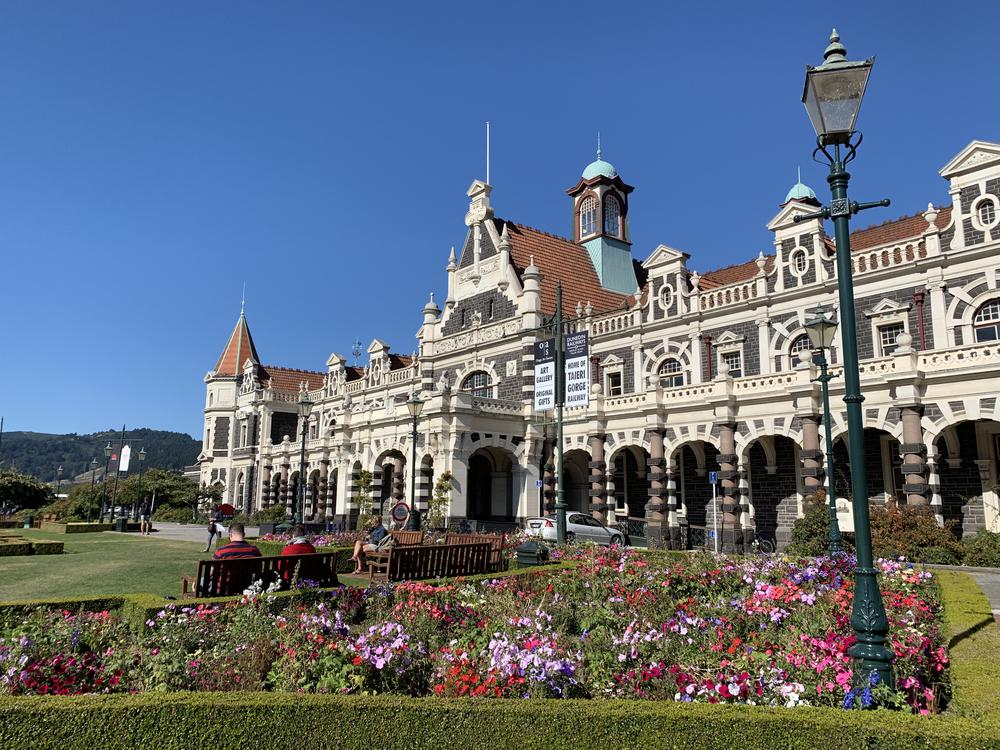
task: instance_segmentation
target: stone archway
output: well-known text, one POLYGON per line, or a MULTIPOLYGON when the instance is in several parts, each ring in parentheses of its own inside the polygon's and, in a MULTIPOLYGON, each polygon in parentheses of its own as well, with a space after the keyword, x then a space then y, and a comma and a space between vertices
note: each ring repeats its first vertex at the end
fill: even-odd
POLYGON ((680 512, 682 535, 687 525, 687 548, 704 546, 709 548, 713 545, 709 532, 718 524, 721 537, 722 525, 722 492, 716 491, 716 506, 712 507, 712 489, 707 472, 720 470, 718 458, 719 452, 713 443, 698 440, 684 443, 674 448, 668 462, 674 472, 675 490, 680 512))
MULTIPOLYGON (((865 427, 864 432, 865 471, 867 478, 869 502, 878 505, 907 505, 902 468, 901 443, 890 431, 872 427, 865 427)), ((850 463, 846 430, 834 436, 834 466, 835 486, 838 497, 849 497, 853 500, 854 494, 850 479, 850 463)))
POLYGON ((648 452, 644 447, 636 445, 623 445, 613 453, 608 465, 608 486, 607 490, 609 503, 613 506, 613 514, 635 518, 643 518, 646 514, 645 506, 648 501, 649 481, 647 471, 648 452))
POLYGON ((590 486, 589 466, 590 456, 588 452, 577 449, 563 453, 563 485, 566 505, 568 511, 590 514, 589 490, 590 486))
POLYGON ((493 446, 478 448, 469 458, 468 469, 467 516, 470 520, 510 523, 514 517, 513 486, 513 475, 514 457, 509 451, 493 446))
POLYGON ((798 446, 791 438, 779 435, 758 437, 744 448, 742 463, 746 471, 750 518, 755 538, 768 542, 778 549, 782 549, 790 542, 792 527, 799 514, 801 491, 798 446))
POLYGON ((983 529, 996 530, 998 526, 998 462, 1000 458, 1000 422, 989 419, 959 421, 946 427, 934 438, 936 482, 932 482, 937 502, 935 510, 946 526, 958 537, 973 534, 983 529))

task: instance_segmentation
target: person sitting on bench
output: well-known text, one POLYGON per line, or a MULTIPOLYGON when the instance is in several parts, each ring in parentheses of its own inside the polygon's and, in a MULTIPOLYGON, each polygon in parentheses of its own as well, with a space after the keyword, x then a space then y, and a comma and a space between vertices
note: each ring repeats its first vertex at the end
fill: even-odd
POLYGON ((376 517, 372 521, 367 530, 368 534, 368 541, 359 540, 355 542, 353 554, 349 559, 355 563, 354 574, 359 574, 363 571, 365 554, 376 551, 382 548, 386 540, 391 538, 380 517, 376 517))
POLYGON ((297 524, 291 527, 290 532, 292 539, 285 545, 280 554, 282 556, 308 554, 316 553, 316 549, 306 536, 306 530, 301 524, 297 524))
POLYGON ((245 531, 244 524, 239 522, 232 522, 229 528, 229 534, 230 542, 216 550, 213 556, 216 559, 251 558, 262 556, 258 548, 245 541, 245 531))

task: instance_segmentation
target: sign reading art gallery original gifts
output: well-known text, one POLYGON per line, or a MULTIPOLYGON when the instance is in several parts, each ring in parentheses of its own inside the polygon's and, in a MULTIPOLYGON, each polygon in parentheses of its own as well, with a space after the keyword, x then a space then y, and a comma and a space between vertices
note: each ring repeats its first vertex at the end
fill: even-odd
POLYGON ((590 373, 589 368, 589 344, 587 331, 568 335, 565 339, 565 406, 570 407, 586 406, 589 402, 590 373))
POLYGON ((534 411, 547 411, 555 408, 556 398, 555 343, 555 342, 552 338, 534 343, 534 411))

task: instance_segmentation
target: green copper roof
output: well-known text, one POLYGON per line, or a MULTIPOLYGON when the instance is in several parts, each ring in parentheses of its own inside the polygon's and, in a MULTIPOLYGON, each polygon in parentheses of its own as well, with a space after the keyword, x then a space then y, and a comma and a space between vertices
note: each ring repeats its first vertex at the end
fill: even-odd
POLYGON ((601 159, 597 159, 589 164, 583 172, 582 177, 585 179, 590 179, 599 176, 604 176, 610 178, 616 177, 617 173, 613 165, 608 162, 601 159))
POLYGON ((598 176, 602 176, 610 178, 617 177, 617 173, 613 165, 608 162, 603 160, 600 138, 600 134, 598 131, 597 144, 597 159, 589 164, 584 170, 582 175, 583 179, 591 179, 598 176))
POLYGON ((797 182, 788 192, 783 202, 787 202, 794 199, 804 200, 802 199, 816 199, 816 193, 809 187, 801 182, 797 182))

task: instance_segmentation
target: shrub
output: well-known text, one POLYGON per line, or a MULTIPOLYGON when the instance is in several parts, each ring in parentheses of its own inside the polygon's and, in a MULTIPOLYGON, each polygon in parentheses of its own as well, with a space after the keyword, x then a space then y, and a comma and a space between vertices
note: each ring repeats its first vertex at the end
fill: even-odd
POLYGON ((182 523, 188 523, 197 522, 198 519, 193 518, 191 508, 162 505, 157 505, 153 514, 153 518, 158 521, 182 523))
POLYGON ((903 507, 872 506, 870 512, 873 550, 877 557, 893 558, 902 556, 911 561, 944 564, 956 564, 962 561, 963 548, 949 529, 940 527, 932 510, 928 507, 903 507))
POLYGON ((1000 567, 1000 533, 985 531, 963 538, 962 545, 964 552, 964 563, 969 566, 986 567, 1000 567))
MULTIPOLYGON (((827 506, 823 505, 816 505, 806 512, 804 516, 796 520, 793 525, 791 541, 785 551, 792 556, 812 557, 826 554, 828 549, 829 513, 827 506)), ((845 551, 853 553, 853 546, 850 536, 842 534, 842 545, 845 551)))
POLYGON ((24 556, 30 554, 30 542, 26 541, 16 541, 0 543, 0 557, 13 556, 24 556))
POLYGON ((56 541, 31 541, 32 554, 37 555, 41 555, 62 554, 64 550, 64 543, 56 541))
POLYGON ((279 523, 290 520, 286 508, 280 504, 276 504, 251 514, 250 519, 251 525, 259 525, 263 523, 279 523))

